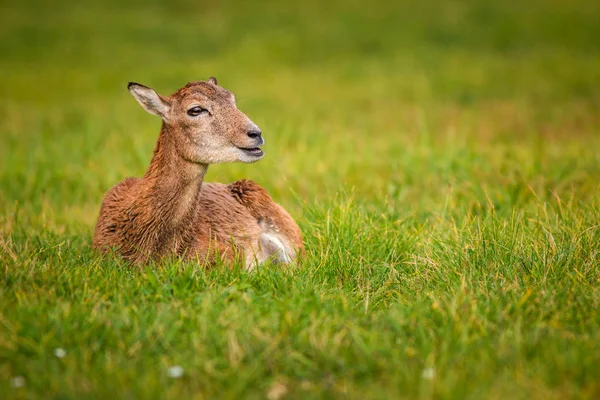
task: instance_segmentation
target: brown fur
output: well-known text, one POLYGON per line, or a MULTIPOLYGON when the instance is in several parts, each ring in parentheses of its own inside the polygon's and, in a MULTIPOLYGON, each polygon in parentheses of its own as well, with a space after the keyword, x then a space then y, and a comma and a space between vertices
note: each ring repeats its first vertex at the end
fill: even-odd
POLYGON ((275 235, 294 259, 298 252, 304 252, 301 231, 291 216, 280 205, 276 204, 263 188, 250 180, 241 180, 228 185, 216 183, 202 183, 209 163, 254 160, 240 149, 255 146, 258 139, 249 135, 258 129, 247 117, 236 108, 233 95, 211 81, 190 83, 168 98, 156 95, 151 89, 138 85, 130 89, 140 104, 150 112, 162 116, 163 124, 149 168, 143 178, 128 178, 111 189, 104 197, 94 235, 93 247, 102 251, 113 249, 125 259, 135 263, 143 263, 156 258, 172 255, 197 259, 201 264, 213 264, 219 257, 228 262, 243 260, 249 268, 256 257, 261 263, 261 234, 275 235), (186 116, 187 108, 199 102, 211 112, 199 117, 186 116))

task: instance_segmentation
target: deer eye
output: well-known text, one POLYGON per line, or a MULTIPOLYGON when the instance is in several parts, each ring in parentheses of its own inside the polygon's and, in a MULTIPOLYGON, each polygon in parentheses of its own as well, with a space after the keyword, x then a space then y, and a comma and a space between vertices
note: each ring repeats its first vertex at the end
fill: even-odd
POLYGON ((198 116, 205 113, 208 114, 209 114, 208 110, 205 109, 199 106, 197 106, 190 108, 187 112, 188 115, 193 117, 198 116))

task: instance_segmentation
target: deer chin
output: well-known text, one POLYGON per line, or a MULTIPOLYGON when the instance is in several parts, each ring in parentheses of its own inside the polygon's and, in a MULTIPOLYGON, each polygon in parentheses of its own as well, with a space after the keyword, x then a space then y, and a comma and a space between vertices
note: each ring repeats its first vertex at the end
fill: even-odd
POLYGON ((245 148, 241 147, 237 147, 237 148, 241 154, 239 158, 241 162, 250 163, 258 161, 264 157, 264 151, 258 147, 251 147, 245 148))

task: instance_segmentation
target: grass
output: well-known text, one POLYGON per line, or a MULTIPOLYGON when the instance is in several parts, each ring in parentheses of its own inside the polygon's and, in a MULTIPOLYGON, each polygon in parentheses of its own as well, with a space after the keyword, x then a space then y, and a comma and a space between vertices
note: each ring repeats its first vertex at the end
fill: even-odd
POLYGON ((305 1, 295 5, 285 2, 109 2, 98 4, 7 0, 0 7, 0 349, 0 398, 286 398, 555 399, 600 397, 600 252, 600 6, 591 1, 464 2, 305 1), (143 112, 125 90, 128 80, 139 81, 167 94, 191 80, 213 76, 237 95, 239 107, 263 129, 267 143, 265 159, 254 165, 220 165, 209 168, 208 180, 227 182, 246 177, 256 180, 293 214, 303 229, 308 255, 302 267, 285 270, 269 267, 250 274, 235 268, 206 269, 176 261, 135 270, 115 260, 103 260, 91 251, 91 235, 103 193, 125 177, 144 174, 158 133, 159 121, 143 112), (185 371, 181 378, 170 378, 168 369, 179 364, 185 371))

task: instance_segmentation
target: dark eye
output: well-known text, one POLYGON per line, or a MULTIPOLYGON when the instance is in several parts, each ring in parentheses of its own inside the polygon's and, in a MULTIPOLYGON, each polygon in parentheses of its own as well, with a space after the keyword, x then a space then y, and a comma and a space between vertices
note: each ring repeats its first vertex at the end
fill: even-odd
POLYGON ((196 107, 190 108, 187 112, 187 114, 190 116, 198 116, 204 113, 207 113, 208 115, 208 110, 198 106, 194 106, 196 107))

